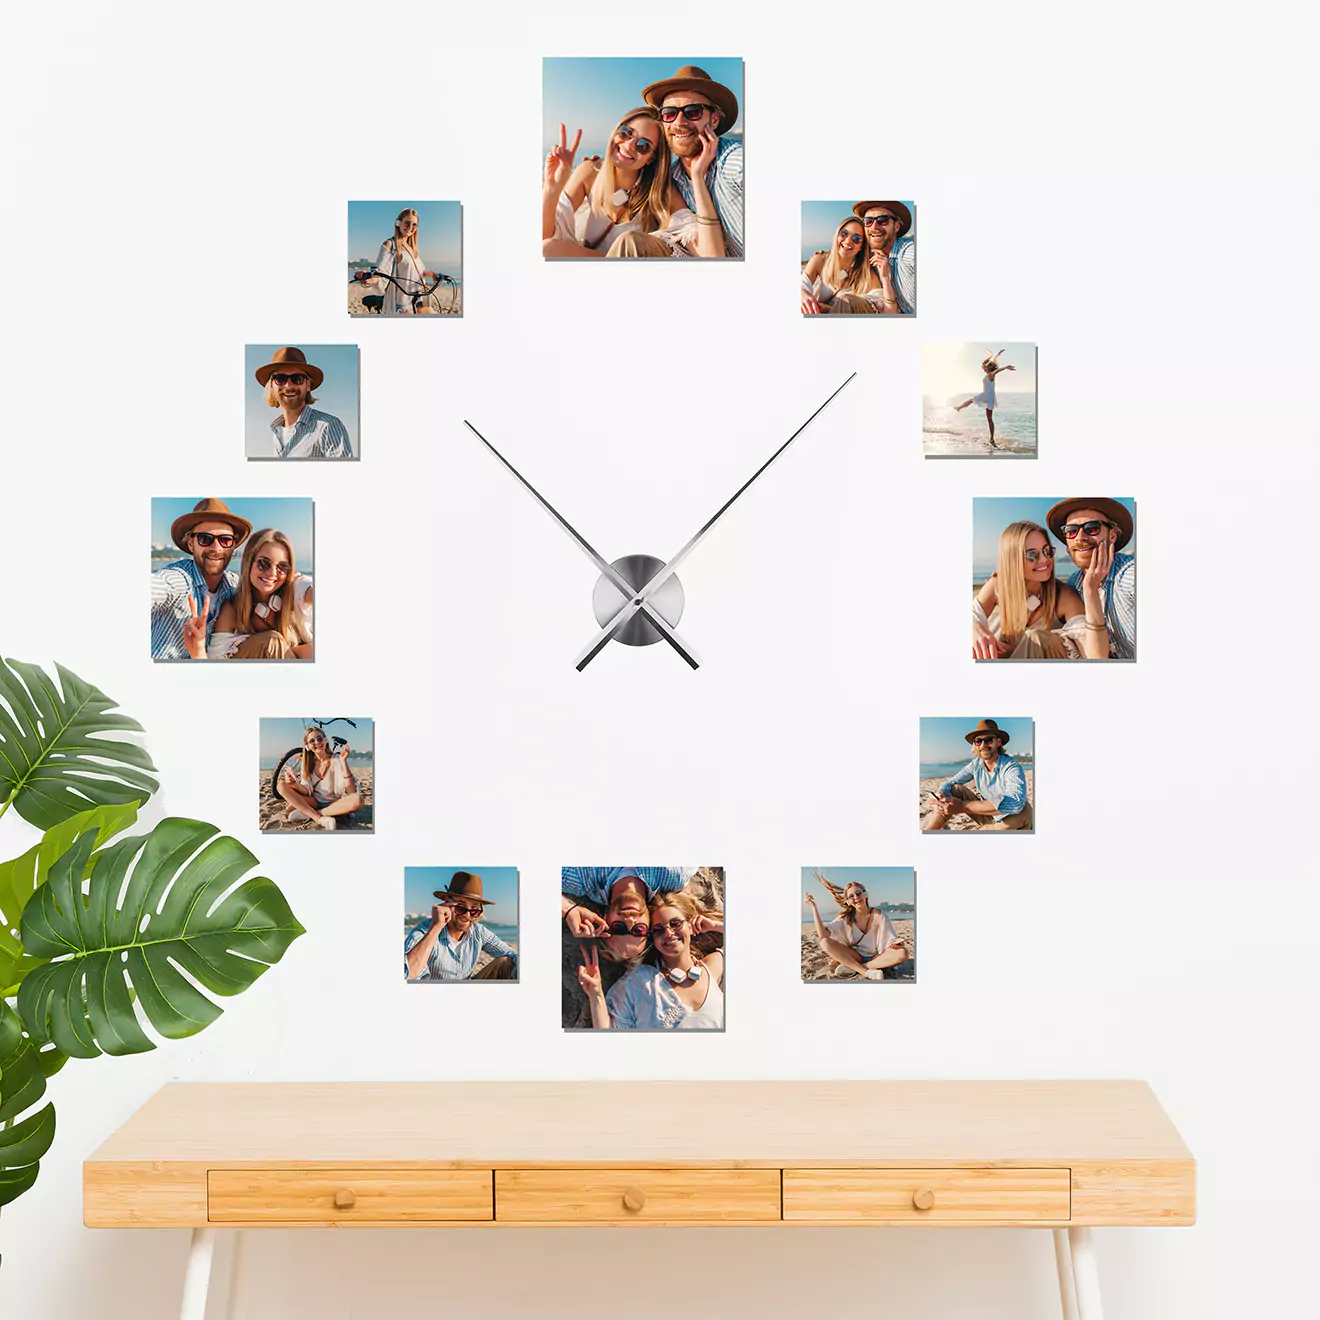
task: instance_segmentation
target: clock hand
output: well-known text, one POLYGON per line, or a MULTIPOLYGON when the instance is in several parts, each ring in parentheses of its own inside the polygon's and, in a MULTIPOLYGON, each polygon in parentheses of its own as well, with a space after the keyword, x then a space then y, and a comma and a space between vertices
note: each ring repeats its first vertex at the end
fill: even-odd
MULTIPOLYGON (((625 599, 632 600, 637 594, 632 586, 536 489, 470 422, 465 420, 465 424, 477 437, 537 500, 564 529, 598 569, 625 599)), ((696 656, 669 624, 648 601, 641 601, 629 614, 628 619, 639 607, 668 644, 694 669, 700 666, 696 656)), ((602 647, 626 621, 621 619, 601 642, 602 647)))
POLYGON ((601 632, 579 656, 575 664, 580 673, 617 631, 625 625, 639 609, 644 609, 650 596, 672 575, 719 519, 732 505, 786 450, 855 377, 857 373, 853 372, 708 520, 689 540, 643 587, 629 592, 619 610, 604 625, 601 632))

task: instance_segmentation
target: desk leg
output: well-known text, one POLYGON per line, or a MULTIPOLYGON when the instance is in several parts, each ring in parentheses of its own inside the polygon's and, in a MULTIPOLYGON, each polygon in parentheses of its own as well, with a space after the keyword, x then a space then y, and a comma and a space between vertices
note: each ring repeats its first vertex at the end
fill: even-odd
POLYGON ((1053 1229, 1053 1235, 1057 1272, 1061 1298, 1063 1320, 1078 1320, 1077 1306, 1075 1294, 1071 1254, 1067 1229, 1053 1229))
POLYGON ((1067 1230, 1071 1252, 1079 1320, 1103 1320, 1103 1316, 1097 1264, 1094 1253, 1090 1229, 1086 1227, 1075 1227, 1067 1230))
POLYGON ((226 1300, 226 1320, 247 1320, 247 1315, 245 1235, 242 1230, 235 1229, 232 1233, 233 1241, 231 1260, 229 1272, 229 1285, 226 1300))
POLYGON ((208 1226, 193 1229, 184 1285, 181 1315, 181 1320, 207 1320, 205 1316, 210 1285, 217 1233, 215 1228, 208 1226))

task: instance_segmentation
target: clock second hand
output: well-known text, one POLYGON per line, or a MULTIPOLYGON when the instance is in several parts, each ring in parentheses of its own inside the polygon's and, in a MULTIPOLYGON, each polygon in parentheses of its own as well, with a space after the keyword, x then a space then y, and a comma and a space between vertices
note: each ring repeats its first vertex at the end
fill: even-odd
MULTIPOLYGON (((639 595, 632 585, 557 511, 493 444, 486 439, 466 418, 464 423, 490 451, 519 481, 564 529, 598 569, 630 603, 639 595)), ((696 669, 700 663, 691 649, 679 636, 649 601, 639 599, 627 615, 629 619, 638 608, 642 610, 661 636, 691 668, 696 669)), ((626 620, 621 620, 611 626, 601 645, 608 641, 626 620)))
MULTIPOLYGON (((622 606, 603 626, 602 630, 574 662, 580 673, 639 609, 647 609, 648 599, 677 569, 706 534, 732 505, 788 448, 856 376, 855 370, 707 521, 671 559, 643 586, 630 592, 622 606)), ((654 620, 655 614, 652 610, 647 617, 654 620)))

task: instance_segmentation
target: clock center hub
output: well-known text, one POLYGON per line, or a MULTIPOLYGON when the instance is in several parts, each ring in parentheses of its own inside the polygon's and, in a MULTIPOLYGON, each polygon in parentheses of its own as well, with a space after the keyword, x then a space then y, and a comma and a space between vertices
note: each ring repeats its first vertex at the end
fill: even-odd
MULTIPOLYGON (((634 591, 640 591, 664 566, 664 562, 650 555, 629 555, 614 561, 611 565, 634 591)), ((678 578, 674 573, 646 601, 672 627, 676 627, 682 616, 685 601, 684 592, 678 578)), ((628 601, 629 597, 604 575, 598 579, 593 592, 592 605, 598 624, 603 628, 628 601)), ((661 640, 661 634, 643 613, 637 612, 615 635, 614 640, 633 646, 646 646, 661 640)))

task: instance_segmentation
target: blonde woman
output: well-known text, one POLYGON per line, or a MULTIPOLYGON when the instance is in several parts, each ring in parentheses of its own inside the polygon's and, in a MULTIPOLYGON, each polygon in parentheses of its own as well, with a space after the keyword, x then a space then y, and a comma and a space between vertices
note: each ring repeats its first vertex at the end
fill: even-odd
MULTIPOLYGON (((395 219, 393 236, 382 243, 375 265, 381 274, 393 276, 399 285, 361 271, 355 272, 354 278, 379 292, 384 297, 381 310, 383 315, 408 315, 413 313, 412 293, 419 293, 438 278, 436 272, 425 269, 419 250, 419 229, 418 214, 415 209, 405 209, 395 219)), ((418 314, 432 314, 430 299, 426 298, 417 305, 418 314)))
POLYGON ((847 972, 872 980, 885 980, 884 968, 896 966, 908 958, 908 951, 882 910, 870 908, 866 887, 855 881, 849 882, 841 889, 818 870, 815 877, 829 893, 840 910, 840 915, 826 925, 822 919, 815 896, 809 892, 804 897, 810 908, 819 947, 832 961, 831 974, 837 976, 847 972))
POLYGON ((876 308, 864 296, 879 287, 879 280, 867 260, 867 245, 862 221, 853 215, 840 223, 831 250, 816 252, 808 262, 802 273, 801 307, 804 315, 831 313, 858 314, 876 314, 876 308))
POLYGON ((993 411, 996 405, 995 378, 1001 371, 1016 371, 1012 364, 998 365, 998 359, 1006 350, 1002 349, 993 356, 988 356, 982 361, 983 379, 982 391, 968 399, 964 403, 955 406, 955 411, 961 411, 974 403, 985 408, 991 447, 995 448, 993 411))
POLYGON ((277 794, 290 805, 285 820, 294 822, 311 819, 325 830, 337 829, 337 817, 348 815, 362 806, 363 799, 351 770, 348 766, 349 747, 346 742, 335 755, 329 752, 326 736, 318 727, 305 730, 302 756, 289 759, 276 786, 277 794))
POLYGON ((656 235, 678 255, 724 257, 724 235, 705 181, 705 171, 719 146, 717 137, 704 142, 699 187, 695 188, 696 213, 687 207, 670 177, 670 151, 656 111, 648 105, 629 111, 612 130, 605 157, 573 165, 582 134, 579 128, 570 147, 565 125, 560 124, 560 144, 547 155, 543 185, 543 256, 550 258, 606 256, 625 232, 656 235))
POLYGON ((312 620, 313 588, 310 578, 296 573, 293 548, 288 536, 276 529, 266 528, 249 537, 243 552, 237 586, 233 597, 221 607, 210 642, 195 658, 226 659, 314 659, 312 620))
POLYGON ((973 601, 972 650, 974 659, 1048 659, 1107 658, 1109 651, 1108 634, 1099 597, 1089 606, 1074 588, 1058 581, 1055 574, 1055 549, 1045 529, 1032 521, 1012 523, 999 537, 997 570, 978 591, 973 601))
POLYGON ((579 972, 579 981, 589 1001, 593 1028, 721 1030, 724 1024, 723 953, 719 950, 701 956, 692 949, 693 935, 723 931, 723 913, 705 911, 687 890, 658 895, 649 910, 651 947, 641 963, 616 982, 606 995, 601 986, 599 968, 590 960, 579 972))

